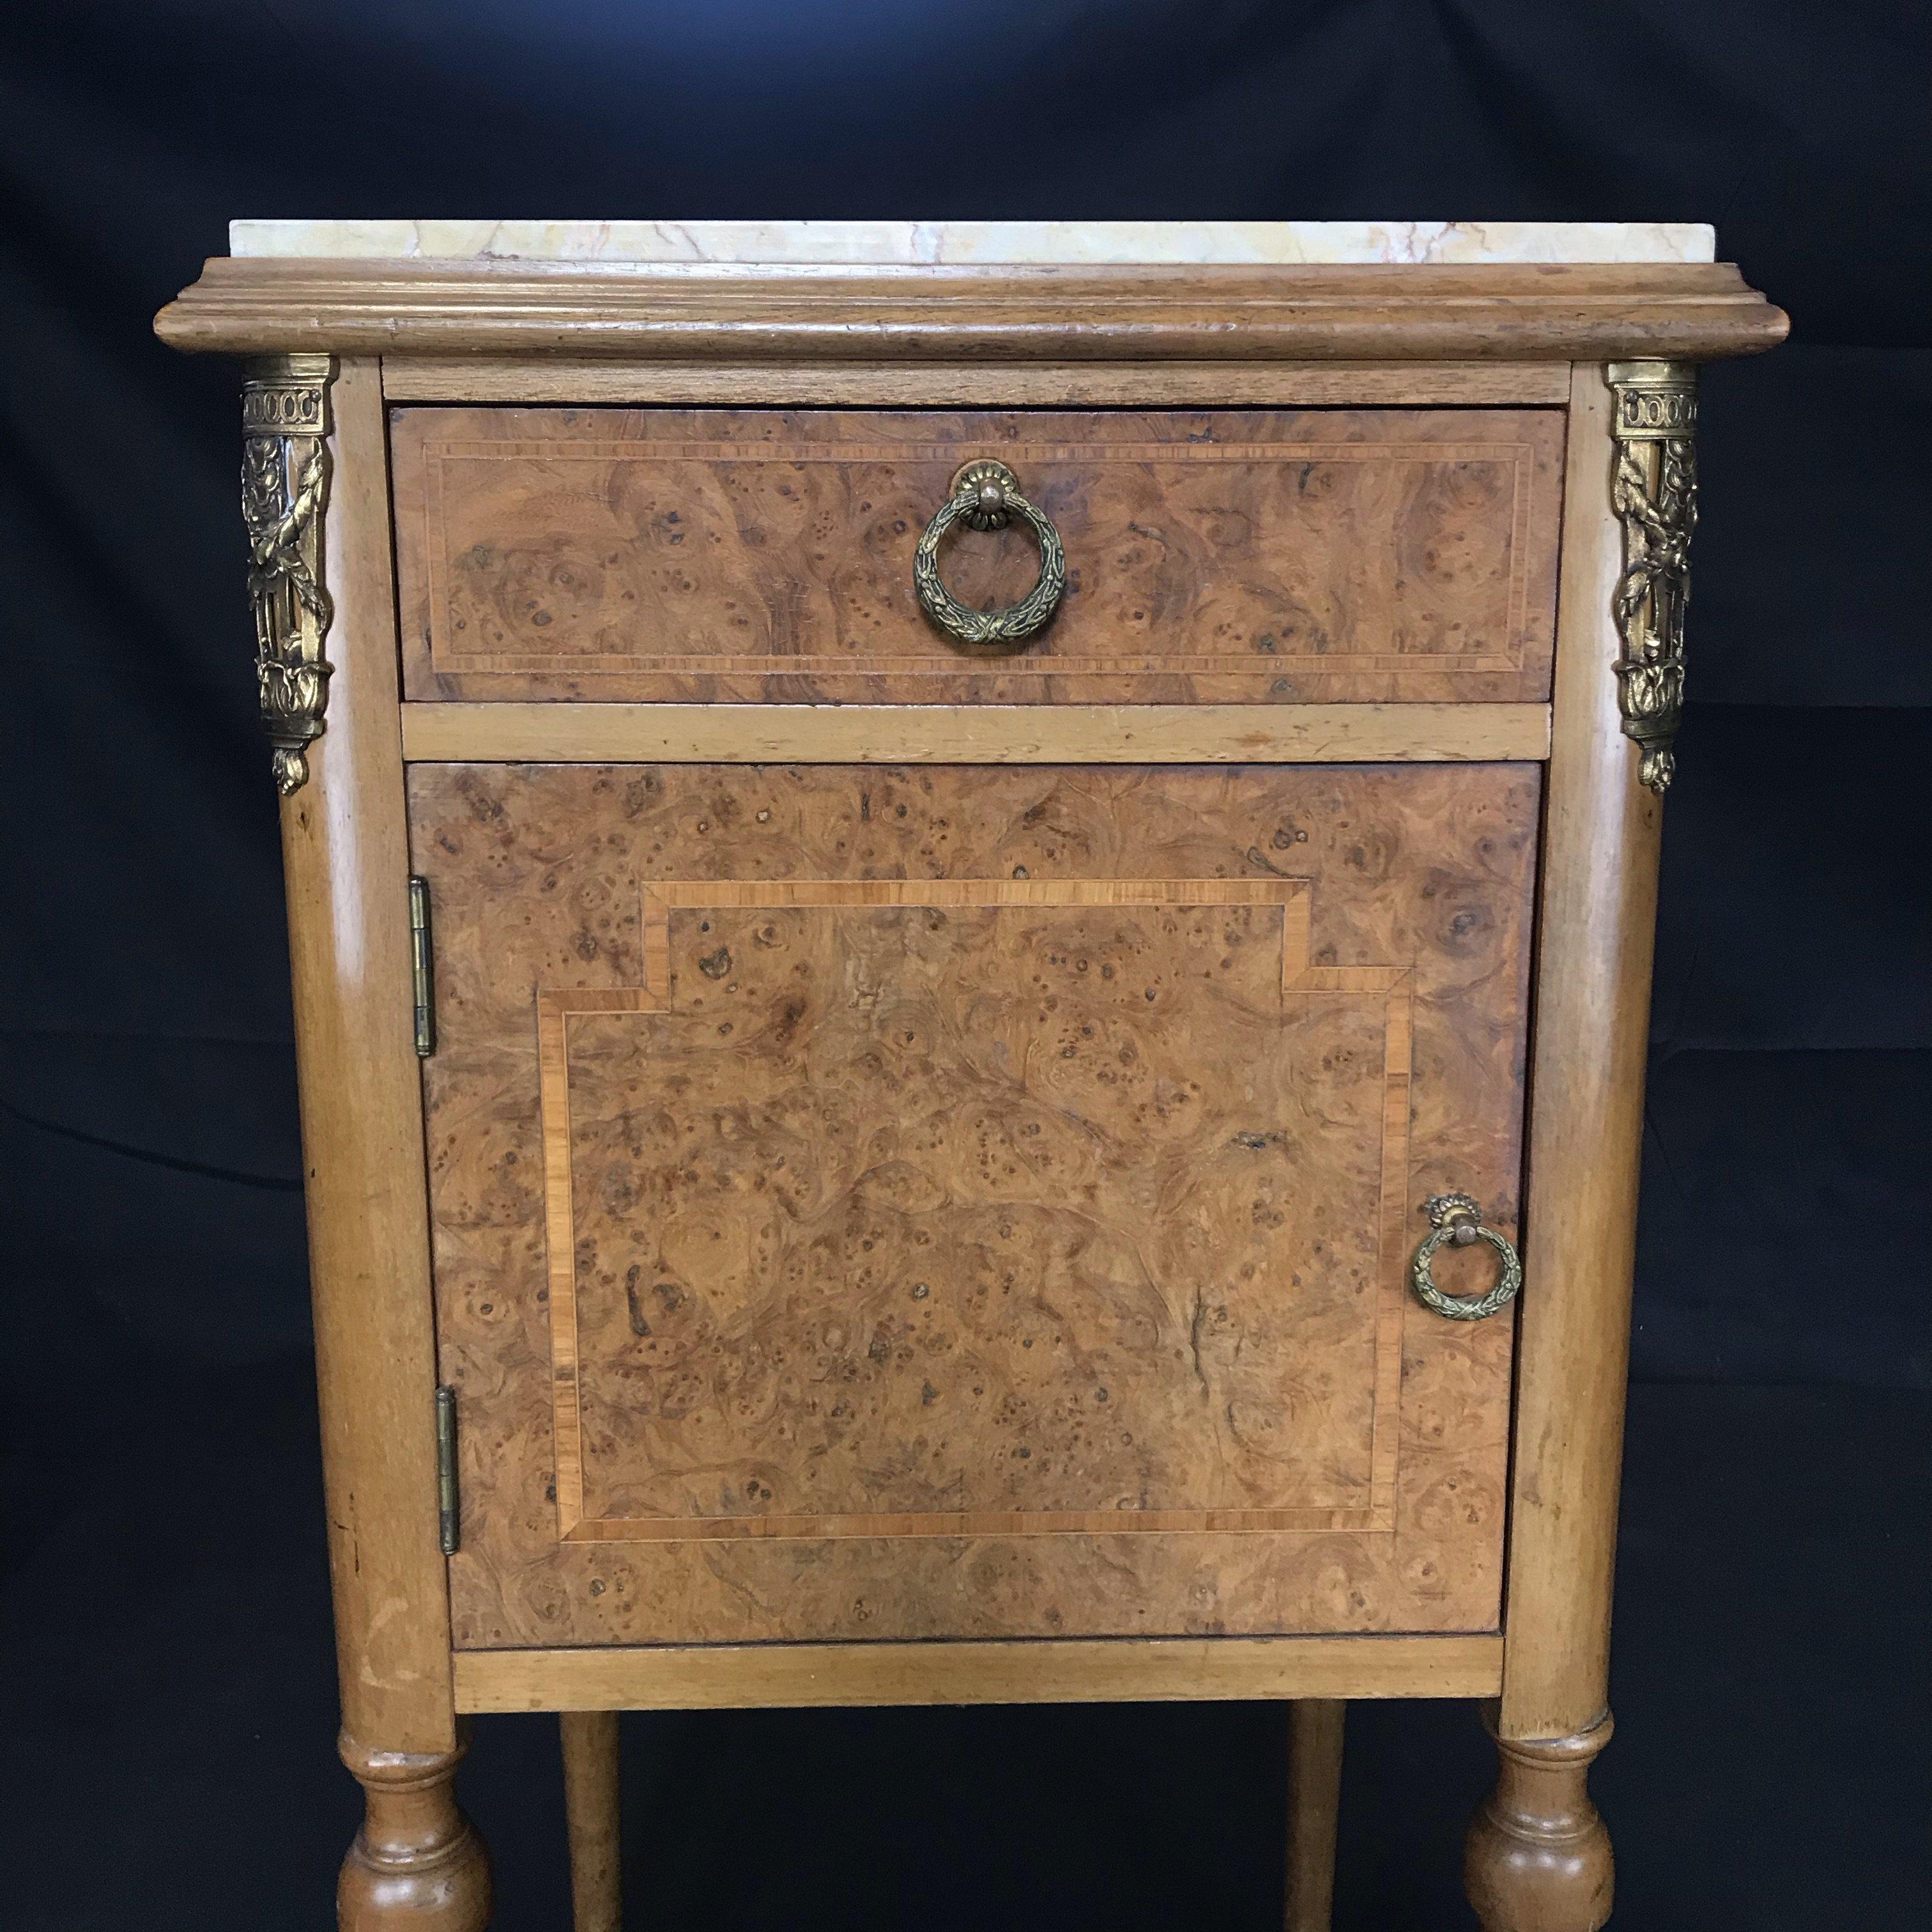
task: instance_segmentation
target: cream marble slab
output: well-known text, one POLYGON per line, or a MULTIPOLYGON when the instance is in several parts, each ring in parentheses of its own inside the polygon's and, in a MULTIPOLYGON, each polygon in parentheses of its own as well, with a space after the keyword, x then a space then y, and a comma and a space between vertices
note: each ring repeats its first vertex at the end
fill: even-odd
POLYGON ((725 265, 1108 264, 1640 263, 1704 262, 1714 260, 1714 230, 1700 224, 1468 222, 1188 222, 1018 223, 855 221, 708 222, 381 221, 240 220, 230 224, 232 255, 392 260, 493 260, 649 264, 700 261, 725 265))

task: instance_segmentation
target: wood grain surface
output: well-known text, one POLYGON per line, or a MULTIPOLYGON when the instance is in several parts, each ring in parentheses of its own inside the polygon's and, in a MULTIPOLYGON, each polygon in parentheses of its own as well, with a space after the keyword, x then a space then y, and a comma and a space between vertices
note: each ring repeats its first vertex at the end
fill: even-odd
POLYGON ((1406 1212, 1410 1004, 1404 967, 1311 968, 1306 884, 1260 880, 652 882, 644 889, 644 987, 620 994, 539 994, 560 1523, 578 1539, 1018 1534, 1391 1526, 1401 1300, 1375 1281, 1384 1238, 1399 1248, 1406 1212))
POLYGON ((454 1658, 458 1708, 466 1712, 883 1706, 1112 1702, 1494 1697, 1502 1681, 1502 1636, 1489 1634, 964 1640, 943 1642, 879 1641, 458 1650, 454 1658))
POLYGON ((614 1712, 564 1710, 560 1714, 560 1732, 572 1904, 572 1932, 623 1932, 622 1826, 619 1719, 614 1712))
POLYGON ((404 758, 411 762, 977 764, 1256 764, 1542 760, 1550 753, 1550 707, 1540 705, 1472 704, 1050 706, 698 705, 436 702, 401 706, 404 758))
POLYGON ((1586 1780, 1591 1766, 1612 1734, 1613 1723, 1607 1711, 1582 1732, 1556 1738, 1516 1740, 1501 1733, 1493 1707, 1486 1714, 1498 1748, 1498 1782, 1473 1819, 1465 1842, 1464 1888, 1484 1932, 1598 1932, 1612 1916, 1616 1862, 1607 1828, 1590 1796, 1586 1780))
MULTIPOLYGON (((336 671, 326 730, 309 749, 310 780, 280 802, 318 1396, 338 1667, 344 1726, 373 1752, 435 1756, 455 1748, 448 1648, 446 1568, 439 1549, 433 1395, 436 1373, 420 1079, 411 1036, 404 777, 400 742, 383 416, 376 368, 363 360, 343 364, 332 386, 334 482, 326 517, 324 575, 336 612, 328 649, 336 671)), ((249 776, 267 785, 266 752, 250 746, 249 776)))
POLYGON ((1507 1228, 1516 1203, 1531 863, 1540 776, 1530 766, 1123 770, 416 766, 411 772, 412 849, 434 901, 440 1048, 426 1072, 442 1366, 462 1410, 464 1548, 451 1566, 459 1646, 1490 1628, 1498 1613, 1510 1328, 1443 1323, 1406 1300, 1403 1274, 1428 1193, 1465 1186, 1507 1228))
POLYGON ((730 364, 993 362, 1014 368, 1064 361, 1568 360, 1646 356, 1696 359, 1760 352, 1783 340, 1789 322, 1729 264, 1235 265, 824 267, 474 261, 458 262, 217 257, 154 320, 160 338, 183 351, 250 354, 314 349, 388 357, 512 355, 730 364))
POLYGON ((1565 364, 1497 362, 1266 364, 1172 362, 1014 365, 989 363, 772 364, 662 363, 466 356, 442 359, 394 356, 384 362, 385 395, 393 402, 883 407, 1160 407, 1568 405, 1570 379, 1565 364))
POLYGON ((1286 1876, 1283 1932, 1332 1932, 1332 1911, 1347 1706, 1341 1699, 1301 1698, 1288 1703, 1286 1876))
POLYGON ((1612 399, 1600 369, 1576 370, 1569 532, 1564 566, 1564 640, 1542 856, 1541 938, 1537 963, 1536 1096, 1529 1147, 1530 1224, 1525 1265, 1550 1291, 1525 1301, 1514 1463, 1508 1677, 1497 1729, 1508 1741, 1558 1738, 1592 1730, 1608 1704, 1610 1650, 1663 802, 1638 780, 1638 749, 1622 732, 1612 667, 1620 651, 1612 600, 1622 566, 1622 532, 1605 498, 1590 494, 1612 460, 1612 399))
MULTIPOLYGON (((1549 687, 1564 418, 1557 410, 1016 412, 405 407, 392 412, 406 694, 426 699, 1138 703, 1546 700, 1549 687), (997 454, 1058 529, 1067 554, 1067 590, 1043 633, 998 656, 962 650, 924 616, 913 590, 913 549, 962 462, 997 454)), ((940 560, 952 595, 976 608, 1019 602, 1038 572, 1032 538, 1016 524, 999 532, 956 532, 940 560)))

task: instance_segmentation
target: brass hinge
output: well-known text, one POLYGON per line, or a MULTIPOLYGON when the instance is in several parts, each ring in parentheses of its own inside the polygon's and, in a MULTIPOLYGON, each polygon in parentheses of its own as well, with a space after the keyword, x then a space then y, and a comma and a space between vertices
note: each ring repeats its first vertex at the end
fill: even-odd
POLYGON ((446 1556, 455 1554, 460 1545, 460 1504, 457 1459, 456 1390, 449 1385, 439 1385, 435 1391, 440 1549, 446 1556))
POLYGON ((408 881, 414 1010, 414 1049, 419 1057, 429 1057, 435 1049, 434 997, 428 885, 426 879, 412 875, 408 881))

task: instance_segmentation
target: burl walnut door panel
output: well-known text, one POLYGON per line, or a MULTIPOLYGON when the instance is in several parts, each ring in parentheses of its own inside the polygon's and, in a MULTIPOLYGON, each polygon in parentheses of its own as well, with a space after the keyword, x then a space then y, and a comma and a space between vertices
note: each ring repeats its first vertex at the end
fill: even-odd
MULTIPOLYGON (((406 691, 412 699, 1114 701, 1545 700, 1549 695, 1563 412, 1549 410, 957 412, 445 407, 398 409, 391 418, 406 691), (923 616, 913 587, 914 548, 964 462, 998 456, 1056 526, 1066 548, 1066 586, 1052 623, 1023 646, 989 656, 958 647, 923 616)), ((974 608, 1016 603, 1032 586, 1039 560, 1031 537, 1015 524, 999 533, 956 533, 940 559, 952 594, 974 608)))
MULTIPOLYGON (((464 1540, 451 1568, 458 1645, 1489 1629, 1499 1616, 1510 1322, 1448 1322, 1413 1304, 1404 1276, 1429 1194, 1465 1189, 1507 1230, 1516 1213, 1536 766, 1082 769, 418 766, 410 773, 412 856, 433 901, 440 1042, 425 1067, 442 1375, 459 1390, 464 1540)), ((1444 1257, 1445 1286, 1475 1286, 1474 1256, 1444 1257)))

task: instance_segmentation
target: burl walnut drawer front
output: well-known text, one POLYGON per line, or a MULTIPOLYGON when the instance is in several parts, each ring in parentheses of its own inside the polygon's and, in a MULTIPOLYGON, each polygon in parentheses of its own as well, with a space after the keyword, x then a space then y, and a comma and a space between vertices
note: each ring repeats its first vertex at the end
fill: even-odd
MULTIPOLYGON (((1559 410, 1526 409, 965 413, 417 407, 394 411, 392 430, 406 695, 414 700, 1119 702, 1529 701, 1549 698, 1564 418, 1559 410), (1065 583, 1051 620, 1024 640, 990 648, 957 642, 922 607, 914 587, 914 549, 965 464, 997 458, 1058 535, 1065 583)), ((946 592, 972 612, 1021 604, 1040 576, 1042 542, 1016 517, 998 530, 952 530, 937 560, 946 592)))
MULTIPOLYGON (((460 1647, 764 1640, 1487 1630, 1499 1620, 1511 1322, 1446 1321, 1414 1301, 1406 1276, 1430 1195, 1466 1190, 1505 1231, 1517 1212, 1528 935, 1540 776, 1536 766, 1070 768, 418 765, 409 774, 412 862, 432 895, 440 1039, 424 1067, 442 1374, 458 1390, 464 1533, 450 1571, 460 1647)), ((1456 1292, 1486 1285, 1474 1251, 1445 1251, 1439 1277, 1456 1292)))

